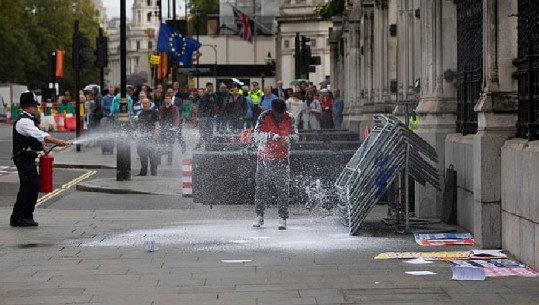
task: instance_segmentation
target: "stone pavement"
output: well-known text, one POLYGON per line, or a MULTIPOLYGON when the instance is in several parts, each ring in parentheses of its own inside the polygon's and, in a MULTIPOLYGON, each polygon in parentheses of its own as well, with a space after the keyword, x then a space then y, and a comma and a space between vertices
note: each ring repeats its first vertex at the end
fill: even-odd
MULTIPOLYGON (((361 236, 349 236, 332 211, 320 210, 309 211, 297 206, 292 207, 287 231, 277 231, 277 212, 274 207, 268 208, 266 224, 260 229, 252 228, 253 206, 196 205, 191 200, 177 196, 179 209, 113 210, 73 210, 49 208, 37 208, 35 216, 41 225, 37 228, 11 228, 8 224, 9 209, 0 207, 0 265, 0 305, 17 304, 186 304, 275 305, 399 304, 539 304, 539 278, 488 278, 484 281, 452 281, 449 265, 439 261, 426 265, 409 265, 400 260, 373 260, 377 253, 389 251, 453 251, 473 249, 468 246, 436 247, 421 247, 416 245, 411 234, 398 234, 379 221, 386 215, 386 206, 377 206, 367 219, 361 236), (427 276, 411 276, 404 271, 427 270, 437 274, 427 276), (153 240, 158 248, 154 253, 146 251, 143 244, 153 240)), ((77 167, 114 167, 116 156, 104 156, 95 148, 89 148, 78 154, 69 148, 55 155, 57 165, 77 167)), ((133 177, 133 181, 111 185, 114 176, 107 180, 109 188, 149 190, 156 184, 167 183, 174 190, 174 176, 180 172, 176 165, 162 168, 163 177, 133 177)), ((126 196, 121 194, 109 194, 102 190, 95 194, 95 200, 105 201, 112 196, 126 196)), ((107 183, 94 180, 84 182, 97 188, 107 183)), ((172 193, 161 194, 169 199, 172 193)), ((138 161, 133 158, 133 169, 138 161)))

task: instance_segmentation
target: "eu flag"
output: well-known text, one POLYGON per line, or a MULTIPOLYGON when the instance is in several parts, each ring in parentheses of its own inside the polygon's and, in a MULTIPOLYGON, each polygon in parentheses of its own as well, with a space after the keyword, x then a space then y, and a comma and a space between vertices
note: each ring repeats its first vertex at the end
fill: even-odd
POLYGON ((192 53, 200 48, 201 46, 200 42, 186 35, 184 35, 179 32, 171 26, 161 22, 159 33, 157 47, 157 51, 166 52, 177 58, 179 62, 183 63, 185 65, 192 65, 192 53))

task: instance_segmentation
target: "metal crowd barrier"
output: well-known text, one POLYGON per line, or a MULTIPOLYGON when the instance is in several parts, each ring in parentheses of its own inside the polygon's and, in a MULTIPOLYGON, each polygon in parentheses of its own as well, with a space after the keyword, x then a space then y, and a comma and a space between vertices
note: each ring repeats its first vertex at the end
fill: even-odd
MULTIPOLYGON (((368 214, 387 191, 389 186, 395 179, 401 171, 405 171, 406 181, 409 173, 418 183, 424 185, 428 183, 441 190, 437 169, 438 156, 435 150, 431 145, 411 131, 395 117, 390 115, 376 114, 374 118, 374 127, 370 135, 366 138, 339 176, 335 183, 340 199, 339 205, 341 222, 346 226, 350 227, 350 235, 357 235, 361 225, 368 214)), ((408 228, 408 214, 406 210, 406 219, 408 228)), ((408 201, 405 208, 408 210, 408 201)))

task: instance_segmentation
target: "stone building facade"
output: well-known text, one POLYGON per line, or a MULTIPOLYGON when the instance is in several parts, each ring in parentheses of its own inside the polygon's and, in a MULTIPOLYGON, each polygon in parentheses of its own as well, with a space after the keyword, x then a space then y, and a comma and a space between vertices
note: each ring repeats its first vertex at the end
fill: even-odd
POLYGON ((310 44, 313 56, 321 56, 321 64, 316 67, 316 72, 310 73, 308 79, 317 84, 326 78, 330 73, 330 50, 328 38, 328 31, 332 23, 323 21, 315 15, 315 8, 327 1, 321 0, 280 0, 279 15, 277 18, 278 26, 276 49, 277 49, 277 78, 282 79, 286 87, 295 77, 295 39, 296 33, 310 38, 310 44))
MULTIPOLYGON (((126 28, 127 44, 126 48, 127 52, 126 71, 127 75, 144 72, 151 78, 151 69, 149 61, 149 57, 152 51, 156 49, 159 25, 159 20, 155 13, 158 9, 157 0, 134 0, 132 8, 132 19, 127 22, 126 28)), ((107 27, 108 47, 108 66, 105 71, 105 87, 109 84, 116 85, 120 84, 120 18, 115 18, 110 20, 107 27)))
MULTIPOLYGON (((406 106, 414 107, 420 119, 418 134, 434 146, 439 154, 439 175, 443 182, 445 169, 451 165, 457 170, 457 214, 458 224, 474 234, 478 246, 485 248, 502 248, 532 267, 539 268, 539 193, 536 186, 539 175, 539 142, 539 101, 538 49, 539 37, 539 2, 527 0, 349 0, 343 16, 334 18, 330 33, 332 76, 336 87, 343 88, 346 102, 345 123, 351 129, 360 131, 363 137, 370 126, 373 113, 392 113, 403 118, 406 106), (414 89, 417 79, 421 85, 419 99, 415 102, 414 89)), ((416 213, 421 217, 438 217, 441 211, 443 194, 431 188, 416 185, 416 213)))

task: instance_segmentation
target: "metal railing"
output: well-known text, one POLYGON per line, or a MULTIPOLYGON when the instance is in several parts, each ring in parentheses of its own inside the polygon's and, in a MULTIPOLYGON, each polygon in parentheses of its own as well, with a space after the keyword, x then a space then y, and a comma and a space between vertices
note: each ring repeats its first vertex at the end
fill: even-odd
POLYGON ((518 80, 518 104, 517 137, 531 140, 535 140, 539 139, 539 3, 535 0, 518 0, 518 58, 512 62, 517 68, 515 75, 518 80))
POLYGON ((350 234, 354 235, 358 233, 361 224, 368 214, 387 191, 389 186, 401 171, 405 171, 406 177, 409 175, 422 185, 428 183, 441 190, 437 169, 438 156, 434 148, 424 140, 412 132, 401 122, 395 117, 390 115, 374 114, 374 128, 347 164, 335 183, 339 197, 339 205, 341 222, 345 225, 350 227, 350 234))
POLYGON ((473 110, 480 96, 483 78, 482 71, 482 57, 483 53, 482 32, 483 21, 482 12, 483 0, 455 0, 457 7, 457 109, 457 131, 464 135, 469 134, 473 134, 477 132, 477 113, 473 110))

